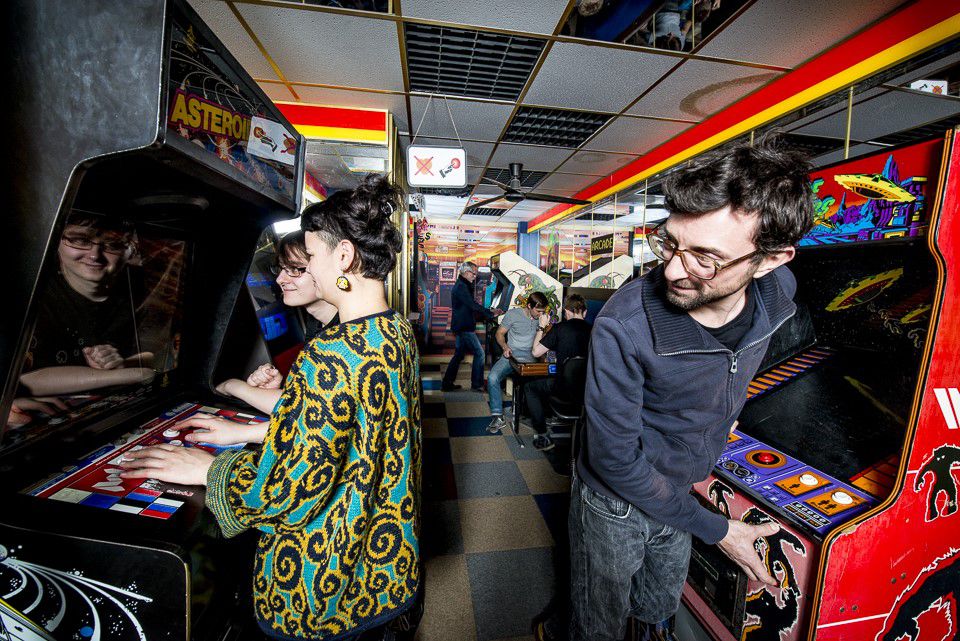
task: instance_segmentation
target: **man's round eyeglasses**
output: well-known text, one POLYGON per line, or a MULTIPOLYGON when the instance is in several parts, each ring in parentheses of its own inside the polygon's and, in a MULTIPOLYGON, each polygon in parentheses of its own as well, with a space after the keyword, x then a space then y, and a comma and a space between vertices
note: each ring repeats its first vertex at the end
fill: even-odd
POLYGON ((759 249, 728 262, 722 263, 702 253, 692 250, 680 250, 675 241, 668 237, 666 231, 663 227, 665 221, 652 230, 647 236, 647 242, 654 255, 665 263, 669 262, 674 256, 679 254, 683 267, 688 274, 700 280, 712 280, 720 271, 754 257, 761 253, 759 249))
POLYGON ((270 269, 271 273, 276 277, 285 272, 290 278, 297 278, 303 275, 307 271, 306 267, 299 267, 273 264, 270 269))
POLYGON ((125 240, 107 240, 84 236, 76 236, 62 235, 62 241, 69 247, 80 250, 90 250, 95 245, 99 246, 104 253, 118 255, 122 254, 128 250, 130 246, 129 242, 125 240))

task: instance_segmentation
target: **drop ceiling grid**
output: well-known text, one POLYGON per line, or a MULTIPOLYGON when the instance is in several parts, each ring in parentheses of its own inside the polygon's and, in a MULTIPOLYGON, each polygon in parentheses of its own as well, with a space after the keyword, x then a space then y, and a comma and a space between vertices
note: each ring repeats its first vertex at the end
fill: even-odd
MULTIPOLYGON (((200 16, 203 21, 226 46, 231 53, 252 77, 279 80, 275 72, 231 10, 229 5, 221 0, 190 0, 190 5, 200 16)), ((285 89, 288 100, 292 98, 285 89)))
POLYGON ((466 25, 472 25, 479 29, 488 28, 506 29, 544 35, 551 34, 566 8, 567 0, 538 0, 534 2, 518 2, 514 0, 487 0, 468 2, 461 0, 404 0, 404 14, 412 18, 431 19, 442 16, 445 21, 466 25))
MULTIPOLYGON (((854 105, 851 121, 851 138, 860 141, 867 141, 895 132, 902 131, 960 112, 960 101, 940 99, 936 96, 903 92, 891 91, 876 99, 870 100, 854 105)), ((842 110, 826 118, 794 130, 795 133, 828 137, 841 138, 845 137, 846 121, 846 111, 842 110)))
POLYGON ((678 58, 638 50, 616 49, 600 45, 565 42, 556 42, 552 48, 523 102, 554 107, 583 109, 593 111, 618 113, 677 63, 678 58))
POLYGON ((575 149, 552 147, 513 144, 504 142, 498 146, 489 161, 488 166, 507 168, 511 162, 518 162, 523 164, 525 170, 538 171, 549 173, 555 169, 573 153, 575 149))
POLYGON ((793 68, 881 18, 903 4, 903 0, 805 0, 801 3, 794 0, 764 0, 754 4, 719 34, 704 45, 698 53, 723 58, 746 58, 751 62, 793 68))
POLYGON ((435 137, 455 139, 458 134, 461 139, 487 140, 490 136, 489 132, 494 130, 499 133, 506 124, 513 106, 496 103, 458 100, 449 98, 427 98, 419 96, 411 96, 411 134, 435 137))
POLYGON ((623 116, 615 119, 584 145, 583 149, 590 150, 644 154, 654 147, 668 140, 691 126, 689 123, 683 123, 633 118, 623 116))
POLYGON ((668 76, 627 110, 628 114, 642 115, 699 121, 704 119, 781 75, 777 72, 720 63, 689 60, 668 76))
POLYGON ((395 23, 390 20, 374 19, 341 13, 306 11, 293 6, 283 7, 238 3, 236 6, 287 79, 291 81, 397 91, 404 91, 403 74, 399 59, 399 40, 395 23), (362 51, 364 55, 343 55, 351 51, 362 51))

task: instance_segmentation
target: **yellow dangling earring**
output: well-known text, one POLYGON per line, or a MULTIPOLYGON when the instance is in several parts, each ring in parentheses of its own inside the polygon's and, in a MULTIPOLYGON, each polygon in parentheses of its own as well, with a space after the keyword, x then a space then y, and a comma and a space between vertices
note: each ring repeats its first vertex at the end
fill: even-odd
POLYGON ((345 291, 350 291, 350 282, 343 274, 336 279, 336 285, 340 290, 345 291))

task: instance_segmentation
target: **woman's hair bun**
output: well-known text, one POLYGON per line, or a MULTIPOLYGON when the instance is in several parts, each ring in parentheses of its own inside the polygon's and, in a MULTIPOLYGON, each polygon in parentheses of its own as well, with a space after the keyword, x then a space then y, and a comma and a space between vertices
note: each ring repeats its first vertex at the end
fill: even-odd
POLYGON ((353 190, 338 191, 322 202, 311 205, 302 213, 301 226, 304 231, 319 232, 331 246, 344 239, 350 240, 356 249, 356 258, 349 271, 359 271, 365 277, 384 280, 395 265, 396 257, 402 246, 402 235, 393 221, 394 214, 402 209, 402 191, 382 175, 370 174, 363 179, 358 187, 353 190))

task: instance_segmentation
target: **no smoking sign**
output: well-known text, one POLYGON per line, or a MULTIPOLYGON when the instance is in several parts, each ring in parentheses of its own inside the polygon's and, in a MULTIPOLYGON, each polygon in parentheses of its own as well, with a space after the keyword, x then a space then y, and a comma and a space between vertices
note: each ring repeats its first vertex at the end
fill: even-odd
POLYGON ((413 187, 434 187, 449 188, 464 187, 466 183, 466 154, 462 148, 416 146, 409 146, 407 154, 407 168, 408 184, 413 187))

